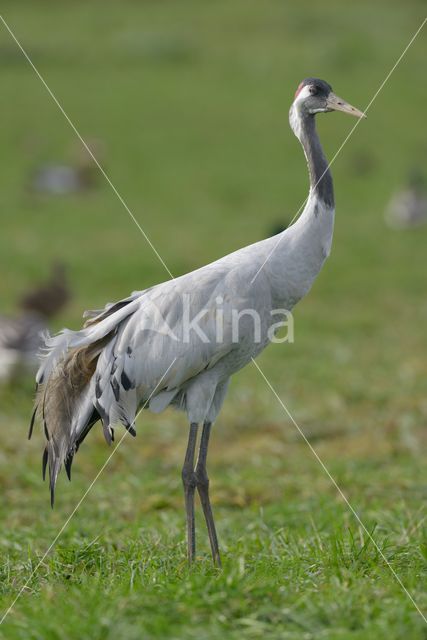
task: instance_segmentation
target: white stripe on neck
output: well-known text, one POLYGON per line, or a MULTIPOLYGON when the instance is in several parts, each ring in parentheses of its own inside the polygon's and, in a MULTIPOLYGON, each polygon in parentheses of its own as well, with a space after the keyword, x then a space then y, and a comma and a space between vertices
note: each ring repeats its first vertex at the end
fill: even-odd
POLYGON ((292 130, 298 139, 301 140, 301 111, 300 113, 301 104, 311 95, 309 86, 307 85, 299 92, 291 106, 289 114, 289 120, 292 130))

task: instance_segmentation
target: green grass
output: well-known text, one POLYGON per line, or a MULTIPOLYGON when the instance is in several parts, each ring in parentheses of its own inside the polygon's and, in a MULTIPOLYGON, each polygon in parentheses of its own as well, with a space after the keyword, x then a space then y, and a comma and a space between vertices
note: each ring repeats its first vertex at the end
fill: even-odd
MULTIPOLYGON (((175 276, 267 235, 273 222, 291 219, 306 195, 307 179, 303 155, 287 124, 287 109, 299 80, 310 74, 326 78, 341 96, 363 109, 425 16, 424 2, 375 1, 314 3, 243 0, 136 2, 4 2, 2 12, 83 136, 103 139, 107 172, 175 276)), ((0 639, 188 638, 391 639, 426 639, 426 626, 380 554, 354 518, 254 367, 249 367, 236 377, 212 438, 210 458, 211 488, 223 556, 223 571, 212 569, 204 524, 198 513, 198 561, 190 570, 185 561, 184 518, 180 474, 187 433, 184 415, 168 412, 156 417, 147 412, 139 421, 137 439, 126 438, 49 555, 38 568, 0 629, 0 639)), ((309 296, 296 310, 296 344, 270 347, 258 362, 378 544, 379 548, 423 611, 427 610, 425 587, 427 554, 425 456, 427 409, 425 228, 397 233, 385 227, 382 214, 389 197, 413 166, 425 164, 425 33, 420 35, 335 163, 337 221, 332 255, 309 296)), ((74 150, 74 134, 3 27, 0 31, 0 75, 2 83, 0 285, 1 311, 13 312, 19 293, 47 274, 52 259, 59 257, 68 264, 75 297, 55 326, 79 327, 81 313, 166 278, 164 270, 103 178, 92 193, 68 198, 35 197, 27 188, 30 171, 45 161, 68 161, 74 150)), ((47 488, 40 481, 41 432, 28 444, 26 434, 32 399, 31 379, 0 389, 0 486, 0 611, 6 611, 109 454, 98 428, 77 454, 72 484, 60 477, 55 511, 49 509, 47 488)), ((354 123, 339 114, 318 119, 327 155, 331 158, 354 123)))

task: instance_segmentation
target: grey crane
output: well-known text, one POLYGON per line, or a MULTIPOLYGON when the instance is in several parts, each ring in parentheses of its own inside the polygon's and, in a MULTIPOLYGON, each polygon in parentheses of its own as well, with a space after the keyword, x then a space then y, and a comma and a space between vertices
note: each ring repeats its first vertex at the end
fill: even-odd
POLYGON ((43 477, 48 463, 52 505, 57 477, 63 463, 69 476, 74 455, 93 425, 100 419, 106 441, 111 444, 114 424, 120 423, 135 436, 134 422, 139 409, 148 407, 157 413, 170 406, 186 411, 190 427, 182 475, 185 499, 188 560, 193 561, 195 557, 194 497, 197 488, 205 517, 214 563, 220 564, 218 541, 209 496, 209 483, 206 465, 211 428, 224 401, 230 376, 250 362, 271 342, 276 324, 274 314, 277 309, 291 310, 308 291, 330 252, 334 218, 334 199, 332 178, 315 127, 315 114, 338 110, 360 118, 365 115, 335 95, 327 82, 314 78, 306 78, 298 87, 289 114, 290 126, 302 145, 308 163, 310 190, 304 211, 295 223, 280 234, 243 248, 197 270, 131 295, 96 312, 89 312, 89 319, 80 331, 64 330, 57 335, 46 339, 46 350, 36 377, 38 389, 30 433, 37 415, 44 426, 46 445, 43 457, 43 477), (197 462, 195 458, 199 424, 202 428, 197 462), (234 332, 236 316, 239 330, 234 332), (258 332, 253 331, 256 319, 258 332))

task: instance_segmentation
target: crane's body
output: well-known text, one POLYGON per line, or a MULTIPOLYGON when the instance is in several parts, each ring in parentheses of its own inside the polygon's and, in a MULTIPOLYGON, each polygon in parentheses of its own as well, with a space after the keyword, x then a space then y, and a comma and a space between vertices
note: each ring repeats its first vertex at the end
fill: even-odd
POLYGON ((189 560, 195 556, 194 489, 198 489, 206 519, 214 560, 219 561, 219 552, 210 504, 205 466, 210 429, 219 412, 225 397, 230 376, 256 357, 270 343, 275 309, 291 310, 310 289, 330 251, 334 224, 334 203, 332 179, 315 130, 314 115, 318 110, 304 108, 314 99, 313 86, 324 99, 323 111, 331 110, 333 101, 359 117, 363 114, 336 98, 327 83, 309 78, 300 85, 290 112, 291 127, 303 146, 309 167, 310 191, 303 213, 295 223, 279 235, 248 246, 197 270, 143 291, 134 292, 130 297, 91 314, 91 318, 80 332, 66 330, 47 340, 47 352, 38 372, 38 412, 43 422, 47 441, 43 464, 49 463, 52 499, 57 476, 63 462, 69 475, 73 455, 94 423, 100 419, 108 443, 113 438, 113 425, 120 421, 133 434, 135 417, 139 409, 146 406, 157 412, 171 405, 186 411, 190 425, 190 436, 183 471, 187 517, 189 560), (196 469, 194 463, 197 426, 204 424, 196 469), (241 314, 237 341, 233 332, 232 313, 241 314), (254 339, 253 315, 244 313, 249 310, 259 318, 259 339, 254 339), (222 329, 218 337, 218 307, 222 307, 222 329), (200 316, 199 329, 191 326, 191 320, 200 316))

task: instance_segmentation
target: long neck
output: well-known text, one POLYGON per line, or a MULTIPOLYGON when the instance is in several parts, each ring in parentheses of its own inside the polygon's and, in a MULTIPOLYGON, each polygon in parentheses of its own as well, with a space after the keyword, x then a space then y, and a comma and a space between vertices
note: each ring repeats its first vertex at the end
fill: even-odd
POLYGON ((315 117, 311 114, 302 114, 295 114, 298 120, 297 127, 292 126, 303 147, 307 160, 309 172, 310 184, 310 191, 315 194, 329 207, 334 207, 334 196, 332 176, 317 133, 315 123, 315 117))

